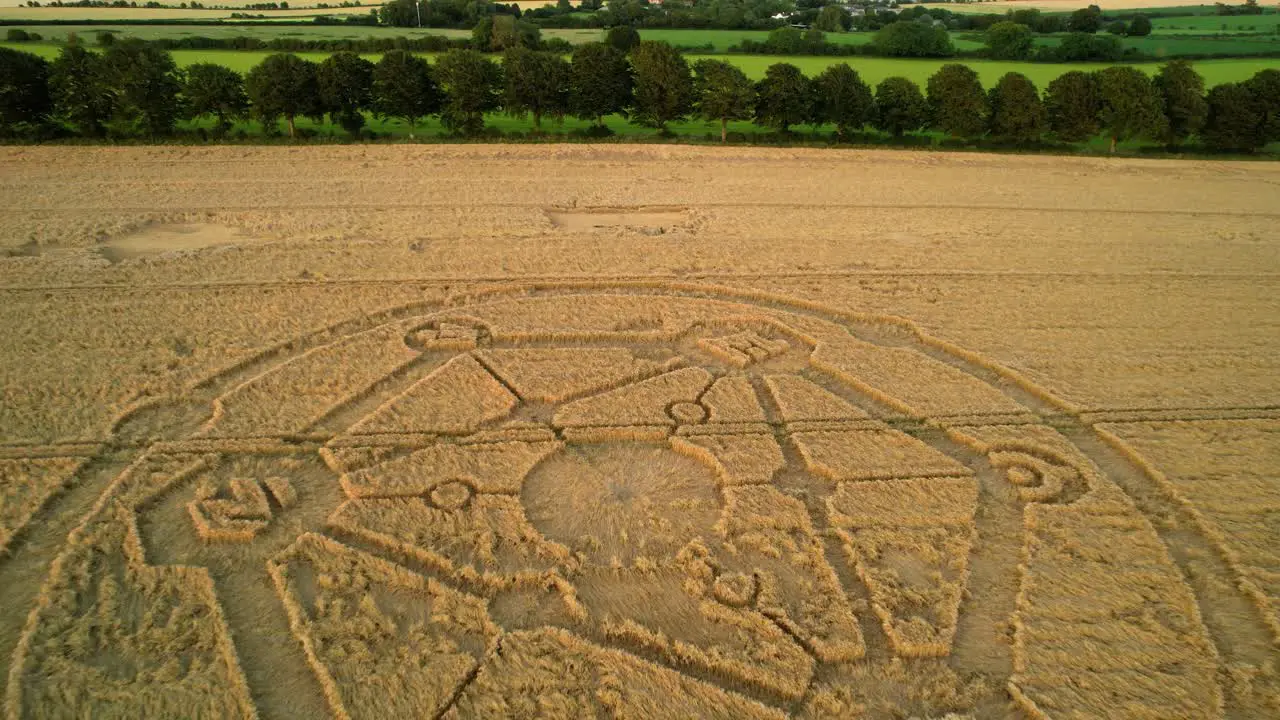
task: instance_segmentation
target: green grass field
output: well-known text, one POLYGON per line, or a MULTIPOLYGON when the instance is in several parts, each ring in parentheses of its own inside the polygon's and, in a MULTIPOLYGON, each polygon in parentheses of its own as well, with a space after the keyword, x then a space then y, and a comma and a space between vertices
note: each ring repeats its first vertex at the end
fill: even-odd
MULTIPOLYGON (((874 84, 887 77, 898 75, 906 77, 922 85, 943 65, 954 61, 858 57, 719 55, 697 56, 724 60, 741 67, 748 76, 758 79, 763 77, 768 66, 780 62, 787 62, 795 65, 808 75, 816 75, 830 65, 846 62, 858 71, 867 82, 874 84)), ((1041 88, 1060 75, 1075 69, 1090 71, 1103 68, 1105 64, 1086 63, 1072 64, 1052 64, 966 59, 960 61, 976 70, 984 84, 991 87, 1006 72, 1022 72, 1041 88)), ((1242 60, 1211 60, 1196 62, 1195 66, 1209 86, 1245 80, 1263 68, 1280 68, 1280 58, 1242 60)), ((208 50, 176 50, 171 53, 180 67, 200 62, 210 62, 222 64, 244 74, 270 53, 254 51, 208 50)), ((59 45, 26 43, 20 44, 2 43, 3 46, 35 53, 50 59, 57 56, 59 45)), ((312 61, 322 61, 329 53, 298 53, 312 61)), ((1135 66, 1149 73, 1154 73, 1159 63, 1143 63, 1135 66)), ((379 54, 365 54, 366 59, 377 61, 379 54)))
POLYGON ((1153 20, 1153 34, 1158 35, 1181 34, 1193 34, 1197 35, 1225 33, 1236 34, 1263 33, 1275 33, 1280 30, 1280 13, 1274 12, 1269 14, 1246 16, 1221 16, 1211 15, 1187 17, 1157 18, 1153 20))

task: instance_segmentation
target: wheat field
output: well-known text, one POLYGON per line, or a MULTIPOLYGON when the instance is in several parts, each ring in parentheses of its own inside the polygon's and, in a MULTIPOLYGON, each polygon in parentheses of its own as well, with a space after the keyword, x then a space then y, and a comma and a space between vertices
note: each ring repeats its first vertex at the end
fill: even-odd
POLYGON ((469 146, 0 148, 0 691, 4 718, 100 718, 1256 718, 1280 716, 1280 166, 1261 163, 1116 160, 911 152, 631 146, 469 146))

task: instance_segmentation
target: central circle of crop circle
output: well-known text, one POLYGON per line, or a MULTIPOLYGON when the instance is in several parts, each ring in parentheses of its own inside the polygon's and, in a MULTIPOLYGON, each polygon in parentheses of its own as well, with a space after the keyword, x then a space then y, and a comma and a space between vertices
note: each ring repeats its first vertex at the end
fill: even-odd
POLYGON ((621 442, 566 447, 538 465, 527 478, 520 493, 529 520, 545 537, 582 553, 590 564, 602 565, 629 565, 642 558, 661 563, 672 560, 680 549, 697 537, 711 537, 723 507, 714 474, 707 466, 664 445, 621 442))

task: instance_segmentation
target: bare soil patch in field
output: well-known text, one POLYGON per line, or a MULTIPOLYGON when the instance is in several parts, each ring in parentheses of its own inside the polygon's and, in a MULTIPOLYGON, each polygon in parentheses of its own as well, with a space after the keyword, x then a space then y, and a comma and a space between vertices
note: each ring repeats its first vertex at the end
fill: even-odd
POLYGON ((447 147, 2 148, 0 160, 0 486, 0 700, 6 716, 221 717, 1245 718, 1274 716, 1280 702, 1280 537, 1274 519, 1280 507, 1280 261, 1274 165, 785 149, 482 145, 447 147))

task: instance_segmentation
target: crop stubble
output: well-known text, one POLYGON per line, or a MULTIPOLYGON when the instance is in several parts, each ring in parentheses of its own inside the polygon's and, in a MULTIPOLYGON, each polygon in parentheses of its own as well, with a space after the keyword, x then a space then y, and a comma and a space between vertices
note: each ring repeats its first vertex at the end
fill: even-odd
POLYGON ((0 589, 6 716, 129 715, 541 716, 918 717, 1253 717, 1276 713, 1277 571, 1273 523, 1277 433, 1274 212, 1266 196, 1278 172, 1268 166, 883 153, 503 146, 494 148, 148 149, 69 150, 7 150, 0 231, 5 403, 0 408, 0 589))

